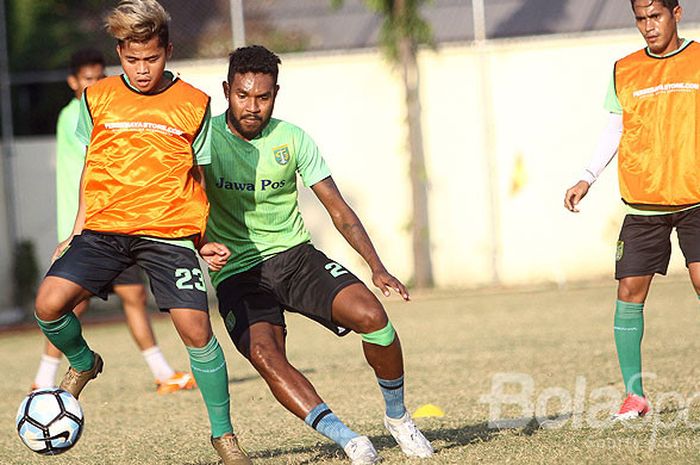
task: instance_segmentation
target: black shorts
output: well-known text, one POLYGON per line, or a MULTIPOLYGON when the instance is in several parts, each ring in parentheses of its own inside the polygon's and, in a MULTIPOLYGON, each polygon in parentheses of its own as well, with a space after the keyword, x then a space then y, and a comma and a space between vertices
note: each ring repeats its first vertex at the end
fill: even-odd
POLYGON ((174 308, 188 308, 208 311, 205 281, 195 251, 189 248, 134 236, 101 233, 90 231, 84 231, 81 235, 74 237, 70 245, 63 255, 52 264, 46 276, 56 276, 72 281, 102 299, 106 299, 113 282, 123 271, 136 264, 145 271, 149 279, 151 290, 160 309, 164 311, 174 308))
POLYGON ((615 278, 620 279, 626 277, 652 275, 656 273, 666 275, 671 254, 671 243, 670 238, 672 230, 676 229, 680 247, 685 258, 686 267, 689 263, 700 262, 700 207, 674 213, 648 216, 642 215, 627 215, 624 220, 617 245, 615 278))
POLYGON ((117 276, 112 283, 112 287, 122 285, 144 285, 144 278, 141 269, 138 265, 132 265, 117 276))
POLYGON ((246 271, 227 278, 217 286, 217 295, 219 303, 219 310, 230 336, 236 346, 245 331, 254 323, 264 321, 279 326, 285 327, 284 310, 296 312, 316 321, 341 337, 351 330, 337 326, 332 320, 332 303, 338 292, 349 285, 361 282, 355 275, 309 244, 301 244, 275 256, 246 271))

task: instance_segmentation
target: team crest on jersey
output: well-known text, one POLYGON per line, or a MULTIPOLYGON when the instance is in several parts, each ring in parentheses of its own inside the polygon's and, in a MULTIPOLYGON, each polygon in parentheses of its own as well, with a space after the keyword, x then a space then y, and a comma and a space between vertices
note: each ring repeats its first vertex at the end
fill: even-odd
POLYGON ((624 243, 623 241, 619 241, 617 242, 616 255, 616 261, 620 261, 622 259, 624 251, 624 243))
POLYGON ((273 149, 273 152, 276 162, 281 165, 286 165, 290 159, 290 155, 289 150, 287 145, 286 145, 273 149))

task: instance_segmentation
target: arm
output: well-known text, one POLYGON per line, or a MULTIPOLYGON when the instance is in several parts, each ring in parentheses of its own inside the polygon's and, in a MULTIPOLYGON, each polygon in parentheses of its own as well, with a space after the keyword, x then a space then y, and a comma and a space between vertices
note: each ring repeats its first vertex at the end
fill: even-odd
POLYGON ((353 248, 361 255, 372 271, 372 281, 386 296, 390 296, 390 289, 401 295, 404 300, 409 300, 409 295, 405 286, 387 271, 380 259, 365 229, 356 214, 344 200, 332 178, 330 176, 310 187, 328 212, 336 228, 353 248))
POLYGON ((86 169, 86 165, 84 163, 80 179, 79 198, 78 209, 72 232, 68 238, 58 244, 52 256, 52 262, 62 255, 65 250, 71 242, 74 236, 81 234, 85 221, 86 211, 86 207, 84 195, 84 178, 86 169))
POLYGON ((586 195, 590 187, 597 179, 602 172, 612 160, 617 152, 622 135, 623 127, 623 120, 621 114, 611 113, 608 122, 601 135, 595 152, 593 156, 581 177, 580 181, 566 191, 564 202, 566 208, 573 212, 579 212, 577 205, 586 195))

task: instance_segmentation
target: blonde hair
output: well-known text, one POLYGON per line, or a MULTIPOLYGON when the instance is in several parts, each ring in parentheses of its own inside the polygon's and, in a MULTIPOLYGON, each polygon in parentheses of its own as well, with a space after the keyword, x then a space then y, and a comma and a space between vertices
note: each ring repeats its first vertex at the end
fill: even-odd
POLYGON ((105 27, 108 33, 114 37, 121 44, 128 41, 143 43, 157 37, 161 46, 166 47, 169 43, 169 34, 168 25, 171 17, 156 0, 121 0, 105 19, 105 27))

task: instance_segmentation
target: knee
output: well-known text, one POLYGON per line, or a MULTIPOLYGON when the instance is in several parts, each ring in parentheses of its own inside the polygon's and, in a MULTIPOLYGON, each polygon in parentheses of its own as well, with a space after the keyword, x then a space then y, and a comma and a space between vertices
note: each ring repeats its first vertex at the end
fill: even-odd
POLYGON ((37 292, 37 295, 35 301, 35 311, 38 318, 43 321, 52 321, 61 317, 64 313, 65 304, 57 293, 50 292, 42 285, 37 292))
POLYGON ((351 328, 356 332, 362 334, 369 334, 381 330, 386 327, 389 321, 385 311, 380 305, 373 305, 360 309, 357 313, 356 328, 351 328))
POLYGON ((617 299, 624 302, 642 303, 645 301, 648 287, 645 283, 635 280, 623 279, 619 281, 617 295, 617 299))
POLYGON ((258 342, 253 342, 249 345, 247 357, 255 369, 262 375, 269 375, 276 371, 279 367, 288 363, 284 355, 275 344, 267 341, 260 341, 258 342))

